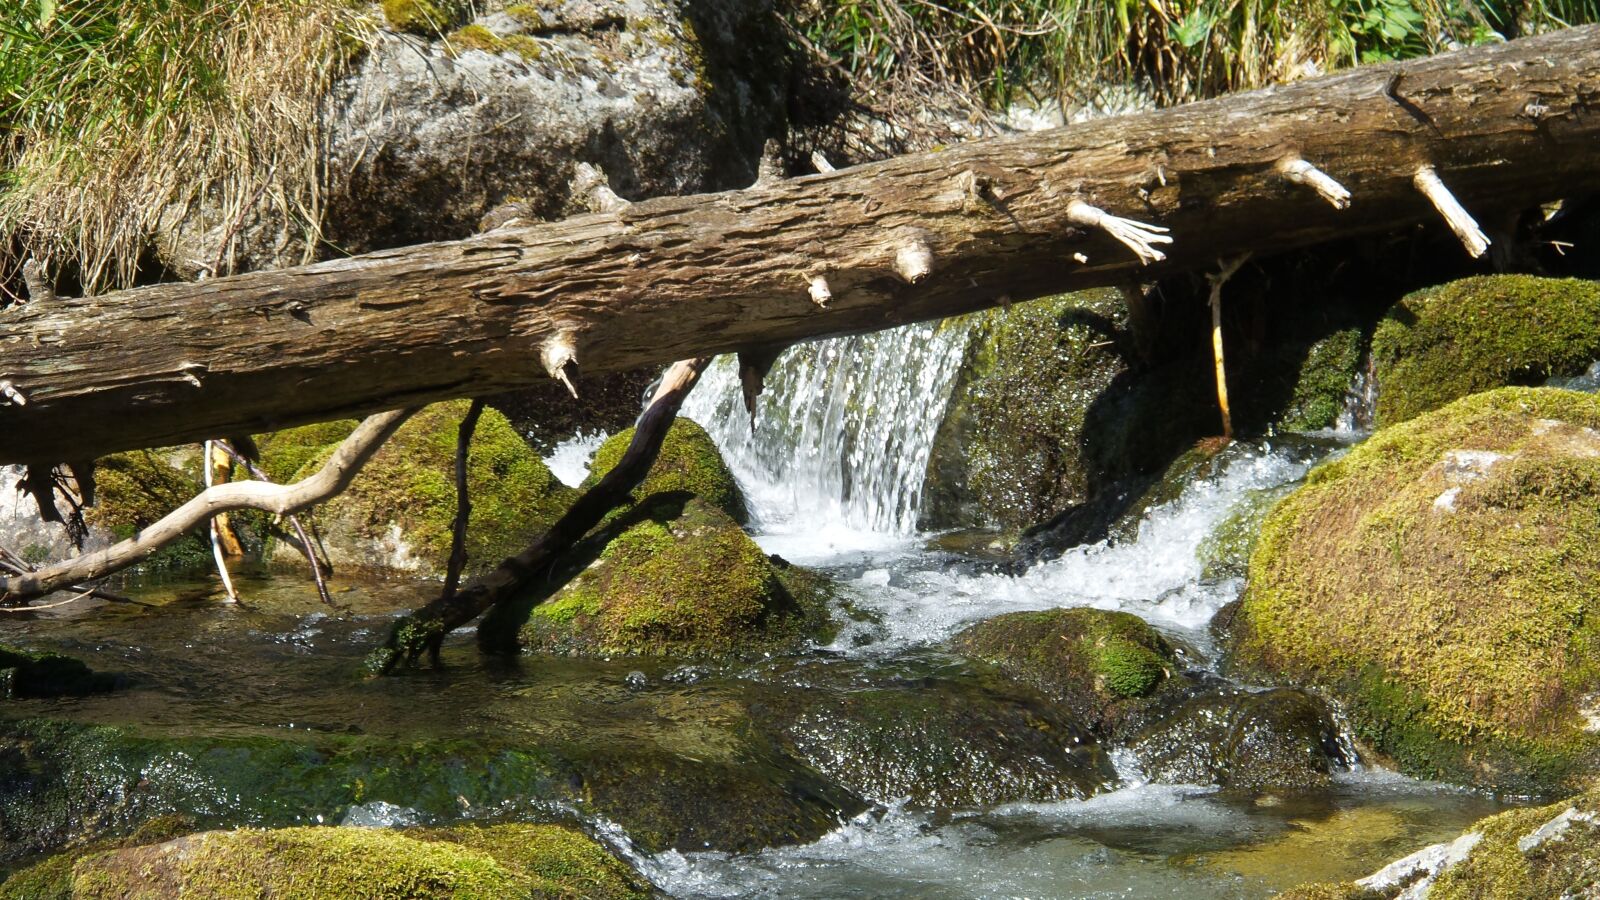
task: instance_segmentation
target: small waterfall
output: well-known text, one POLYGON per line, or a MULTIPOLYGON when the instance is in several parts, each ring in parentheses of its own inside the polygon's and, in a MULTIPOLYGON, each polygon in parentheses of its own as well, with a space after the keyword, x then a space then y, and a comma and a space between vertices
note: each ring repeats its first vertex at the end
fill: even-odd
POLYGON ((753 429, 743 403, 735 359, 719 359, 686 403, 685 414, 705 426, 716 440, 745 491, 757 526, 766 531, 795 533, 828 528, 906 535, 915 531, 928 456, 965 351, 968 329, 964 321, 912 325, 884 332, 799 345, 785 352, 768 376, 753 429))
POLYGON ((1345 393, 1344 400, 1333 430, 1336 435, 1347 438, 1363 436, 1373 428, 1377 398, 1377 381, 1373 372, 1372 360, 1369 355, 1364 361, 1345 393))

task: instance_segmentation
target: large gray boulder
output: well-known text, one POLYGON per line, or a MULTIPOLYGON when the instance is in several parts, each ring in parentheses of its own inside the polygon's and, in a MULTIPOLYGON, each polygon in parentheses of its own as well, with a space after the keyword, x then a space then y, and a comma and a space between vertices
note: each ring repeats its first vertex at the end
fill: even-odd
MULTIPOLYGON (((324 167, 328 175, 322 233, 330 246, 351 253, 471 235, 489 210, 514 200, 526 219, 556 218, 573 211, 571 184, 575 162, 590 162, 608 174, 616 191, 628 199, 738 187, 753 181, 764 141, 783 131, 788 55, 771 0, 549 0, 524 4, 486 3, 477 19, 450 18, 448 4, 436 2, 438 26, 418 27, 384 4, 389 17, 324 101, 324 167)), ((192 278, 232 239, 235 271, 295 264, 306 254, 298 233, 264 204, 235 217, 198 206, 172 214, 157 244, 167 265, 192 278)))

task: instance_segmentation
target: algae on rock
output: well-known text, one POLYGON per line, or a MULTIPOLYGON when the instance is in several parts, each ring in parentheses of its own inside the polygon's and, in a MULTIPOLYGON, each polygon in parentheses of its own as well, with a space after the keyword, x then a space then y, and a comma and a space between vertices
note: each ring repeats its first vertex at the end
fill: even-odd
POLYGON ((1552 389, 1506 388, 1470 397, 1379 433, 1341 459, 1322 465, 1268 516, 1251 559, 1248 589, 1233 623, 1233 663, 1241 671, 1323 688, 1342 701, 1358 737, 1395 759, 1405 772, 1525 793, 1557 791, 1577 784, 1600 756, 1592 709, 1600 679, 1600 462, 1600 397, 1552 389))
POLYGON ((1130 613, 1080 607, 1004 614, 973 625, 950 641, 953 651, 994 665, 1013 679, 1035 688, 1062 705, 1093 732, 1106 738, 1123 732, 1138 715, 1150 708, 1157 693, 1174 691, 1188 684, 1175 649, 1142 619, 1130 613))
POLYGON ((1413 293, 1392 308, 1372 338, 1373 367, 1378 386, 1376 417, 1378 426, 1396 424, 1473 393, 1510 385, 1538 385, 1553 376, 1577 376, 1600 357, 1600 282, 1507 275, 1468 278, 1413 293))

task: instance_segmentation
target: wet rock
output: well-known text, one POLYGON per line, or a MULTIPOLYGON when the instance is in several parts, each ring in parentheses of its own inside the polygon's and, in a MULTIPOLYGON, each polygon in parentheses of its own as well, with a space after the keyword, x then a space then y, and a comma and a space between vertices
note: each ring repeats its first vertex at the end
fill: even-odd
POLYGON ((1373 367, 1378 386, 1376 416, 1379 426, 1399 423, 1473 393, 1508 385, 1538 385, 1553 376, 1578 376, 1600 356, 1600 285, 1586 280, 1541 278, 1517 275, 1469 278, 1414 293, 1397 304, 1380 324, 1372 340, 1373 367))
POLYGON ((827 691, 814 687, 767 701, 755 710, 758 720, 780 735, 785 746, 815 769, 865 797, 885 804, 903 800, 924 809, 961 809, 1017 802, 1046 802, 1087 797, 1115 782, 1116 774, 1087 729, 1037 694, 1000 683, 990 684, 967 674, 948 673, 944 677, 881 683, 852 690, 827 691))
POLYGON ((1425 897, 1437 900, 1495 897, 1541 898, 1592 897, 1600 875, 1600 802, 1592 792, 1545 807, 1513 810, 1483 819, 1454 841, 1433 845, 1388 865, 1372 875, 1355 882, 1306 885, 1278 895, 1287 900, 1412 900, 1425 897))
MULTIPOLYGON (((687 5, 661 0, 593 0, 521 4, 469 4, 446 0, 392 0, 383 4, 384 26, 359 45, 349 75, 337 82, 322 103, 325 130, 316 169, 334 174, 323 193, 322 232, 330 246, 353 252, 470 236, 485 213, 509 200, 521 201, 536 217, 557 218, 575 206, 570 186, 574 161, 592 162, 609 175, 617 192, 630 199, 734 188, 752 182, 764 140, 783 131, 790 55, 771 2, 701 0, 687 5)), ((308 252, 302 236, 264 203, 245 216, 216 209, 205 200, 168 213, 157 242, 167 266, 190 276, 199 262, 233 258, 239 270, 294 264, 308 252)))
POLYGON ((112 676, 94 672, 84 663, 76 659, 53 653, 32 651, 0 644, 0 700, 82 695, 107 692, 115 687, 116 679, 112 676))
POLYGON ((1158 783, 1215 785, 1249 792, 1296 791, 1325 787, 1331 774, 1349 766, 1336 727, 1323 703, 1305 692, 1287 688, 1256 692, 1224 687, 1203 693, 1186 701, 1136 733, 1128 741, 1146 778, 1158 783))
MULTIPOLYGON (((722 508, 700 498, 680 492, 653 495, 616 520, 591 544, 602 548, 594 560, 547 601, 533 607, 521 632, 522 644, 532 651, 592 655, 645 655, 691 657, 738 655, 795 647, 827 627, 827 594, 818 578, 768 557, 722 508)), ((669 469, 659 477, 676 484, 678 474, 669 469)))
POLYGON ((65 875, 65 896, 91 898, 142 896, 180 897, 291 896, 443 898, 580 896, 600 900, 651 896, 645 881, 596 842, 571 828, 549 825, 499 825, 401 832, 361 828, 301 828, 204 832, 146 846, 124 848, 80 856, 65 875))
POLYGON ((1600 640, 1591 611, 1600 600, 1595 577, 1600 558, 1600 397, 1551 389, 1506 388, 1468 398, 1380 432, 1339 460, 1321 466, 1268 516, 1251 559, 1248 590, 1232 624, 1234 667, 1262 679, 1318 686, 1342 702, 1358 737, 1391 757, 1408 773, 1524 793, 1553 792, 1578 783, 1600 758, 1595 709, 1600 690, 1600 640))
POLYGON ((954 652, 995 665, 1008 676, 1043 692, 1099 737, 1118 736, 1155 705, 1157 695, 1181 690, 1188 682, 1175 649, 1142 619, 1129 613, 1082 608, 1004 614, 977 624, 954 637, 949 645, 954 652))
MULTIPOLYGON (((459 424, 469 404, 466 400, 430 405, 410 420, 378 451, 346 491, 316 508, 308 517, 315 524, 330 562, 336 569, 429 576, 442 576, 449 556, 456 505, 454 466, 459 424)), ((469 572, 487 570, 517 552, 565 511, 575 494, 553 476, 543 462, 500 414, 487 409, 481 418, 468 456, 468 481, 473 493, 467 544, 469 572)), ((264 470, 286 481, 307 477, 319 467, 354 426, 353 422, 313 425, 261 437, 264 470), (300 467, 284 475, 297 462, 300 467)), ((271 557, 290 565, 304 565, 299 552, 281 540, 272 547, 271 557)))

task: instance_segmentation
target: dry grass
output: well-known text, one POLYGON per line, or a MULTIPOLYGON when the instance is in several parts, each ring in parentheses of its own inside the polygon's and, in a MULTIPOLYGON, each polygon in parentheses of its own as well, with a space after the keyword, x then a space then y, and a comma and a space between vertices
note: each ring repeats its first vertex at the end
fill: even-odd
POLYGON ((294 245, 308 260, 318 245, 324 178, 319 168, 321 131, 319 100, 370 26, 356 9, 323 0, 113 0, 0 0, 0 236, 0 279, 31 255, 78 282, 85 293, 126 286, 137 280, 140 261, 164 217, 180 215, 205 197, 212 218, 203 225, 228 238, 217 259, 184 261, 191 268, 226 274, 233 266, 231 236, 253 210, 288 220, 294 245))

